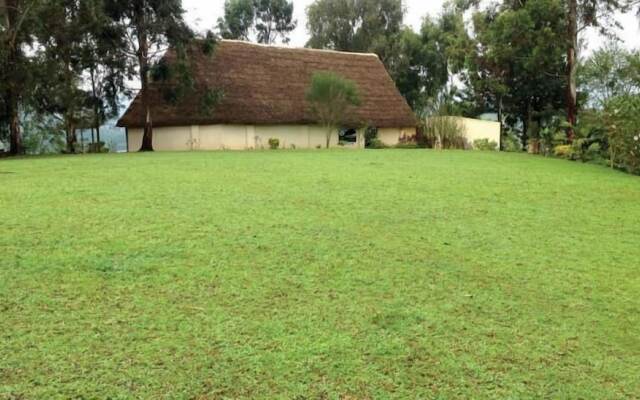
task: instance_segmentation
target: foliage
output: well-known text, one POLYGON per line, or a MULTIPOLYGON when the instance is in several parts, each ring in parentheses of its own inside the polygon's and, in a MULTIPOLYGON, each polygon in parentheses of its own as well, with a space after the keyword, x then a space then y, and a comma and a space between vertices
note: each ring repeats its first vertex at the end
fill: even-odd
POLYGON ((498 149, 498 145, 499 144, 494 141, 490 141, 489 139, 484 138, 482 139, 477 139, 473 141, 473 145, 472 146, 474 150, 487 151, 494 151, 498 149))
POLYGON ((373 140, 377 138, 378 133, 378 129, 376 127, 368 126, 367 126, 364 131, 365 148, 370 146, 373 140))
POLYGON ((51 115, 59 119, 66 134, 66 153, 73 153, 77 151, 76 129, 88 119, 86 116, 93 111, 89 106, 93 100, 90 93, 82 88, 83 56, 94 47, 96 43, 88 43, 90 49, 84 48, 84 41, 76 39, 83 36, 86 31, 85 23, 89 23, 88 18, 95 14, 96 10, 90 7, 84 7, 92 2, 79 2, 71 0, 46 0, 38 10, 38 18, 41 22, 36 30, 36 36, 42 47, 38 53, 40 70, 37 78, 38 82, 47 83, 38 85, 34 98, 33 104, 40 113, 51 115))
POLYGON ((587 94, 589 104, 601 110, 607 102, 615 97, 631 95, 640 91, 640 82, 637 78, 640 64, 640 52, 631 52, 621 47, 616 41, 611 41, 604 47, 597 50, 579 66, 578 75, 581 90, 587 94))
POLYGON ((394 146, 394 148, 399 149, 416 149, 421 147, 415 142, 409 141, 408 141, 401 141, 394 146))
POLYGON ((279 148, 280 144, 280 142, 278 138, 269 138, 268 141, 269 148, 272 150, 275 150, 279 148))
POLYGON ((463 15, 454 8, 449 7, 444 9, 442 14, 438 18, 424 17, 420 33, 416 33, 408 28, 403 29, 397 41, 397 55, 387 63, 391 74, 395 81, 398 88, 416 113, 422 116, 426 114, 431 102, 441 93, 449 81, 450 75, 459 72, 462 68, 465 53, 470 43, 463 21, 463 15))
POLYGON ((506 129, 503 133, 502 138, 501 136, 502 151, 511 152, 522 152, 523 148, 522 144, 517 134, 516 134, 510 129, 506 129))
POLYGON ((26 153, 35 155, 59 153, 65 149, 66 144, 64 128, 58 120, 36 112, 31 111, 24 114, 23 122, 24 134, 24 145, 26 153))
POLYGON ((372 149, 385 149, 390 147, 387 145, 378 138, 372 138, 369 143, 366 147, 372 149))
POLYGON ((464 25, 463 14, 453 7, 446 6, 438 18, 425 17, 420 32, 416 33, 411 29, 403 26, 404 9, 401 0, 316 0, 308 9, 308 28, 310 36, 307 46, 315 48, 328 48, 338 50, 362 52, 371 52, 377 54, 385 65, 400 91, 414 111, 421 115, 425 115, 424 111, 429 101, 442 91, 449 80, 449 74, 458 72, 462 67, 463 55, 470 44, 464 25))
POLYGON ((294 8, 293 1, 281 0, 255 0, 256 4, 256 20, 255 27, 257 34, 257 38, 258 42, 268 44, 275 43, 279 36, 284 44, 290 41, 288 36, 296 27, 297 23, 293 19, 293 10, 294 8))
POLYGON ((554 155, 557 157, 572 159, 574 152, 572 145, 559 145, 554 148, 554 155))
POLYGON ((224 18, 218 18, 218 29, 222 38, 226 39, 249 40, 250 31, 254 23, 255 15, 254 0, 225 0, 224 7, 224 18))
POLYGON ((427 147, 441 150, 446 149, 467 149, 466 133, 464 125, 459 118, 447 116, 434 116, 426 119, 424 123, 423 130, 424 139, 427 147))
POLYGON ((363 52, 377 49, 376 53, 385 62, 387 53, 391 49, 392 41, 400 33, 404 12, 401 0, 316 0, 307 8, 307 27, 310 37, 307 46, 314 48, 328 48, 338 50, 363 52))
POLYGON ((466 80, 469 87, 473 88, 477 102, 484 108, 494 109, 498 114, 499 119, 505 121, 510 127, 522 126, 521 135, 522 144, 526 146, 528 138, 537 138, 537 127, 543 127, 552 120, 565 103, 565 81, 564 77, 566 49, 557 44, 564 42, 566 37, 565 11, 563 2, 559 0, 530 0, 523 3, 504 1, 501 6, 490 5, 485 9, 474 12, 472 17, 474 34, 472 51, 468 51, 466 80))
POLYGON ((91 153, 105 153, 109 152, 109 147, 106 146, 105 142, 99 141, 98 142, 90 143, 88 147, 88 152, 91 153))
POLYGON ((347 123, 358 123, 358 121, 347 121, 354 108, 359 106, 361 102, 357 86, 355 82, 330 72, 315 72, 312 77, 310 86, 307 91, 306 98, 311 108, 312 112, 320 123, 327 128, 326 147, 329 148, 332 131, 339 127, 339 125, 347 123))
POLYGON ((293 19, 294 5, 292 1, 282 0, 226 0, 224 7, 224 18, 218 18, 218 29, 222 38, 229 39, 249 40, 251 33, 255 31, 256 38, 259 43, 271 44, 276 42, 279 36, 283 44, 289 42, 289 35, 296 27, 297 23, 293 19))
POLYGON ((609 156, 611 166, 623 169, 631 173, 640 174, 640 95, 633 95, 629 96, 622 96, 612 99, 606 104, 605 111, 605 122, 607 131, 609 147, 609 156))
POLYGON ((1 398, 14 399, 161 399, 165 398, 296 399, 489 399, 493 398, 628 399, 639 393, 640 281, 636 278, 640 256, 640 179, 600 167, 507 153, 388 150, 380 151, 212 152, 63 156, 0 160, 0 219, 3 223, 0 265, 1 398))
POLYGON ((37 13, 41 5, 41 0, 2 0, 0 6, 0 141, 4 135, 9 137, 10 153, 16 155, 24 153, 21 128, 20 115, 25 108, 36 84, 32 78, 33 63, 28 53, 36 40, 34 33, 40 21, 37 17, 37 13))

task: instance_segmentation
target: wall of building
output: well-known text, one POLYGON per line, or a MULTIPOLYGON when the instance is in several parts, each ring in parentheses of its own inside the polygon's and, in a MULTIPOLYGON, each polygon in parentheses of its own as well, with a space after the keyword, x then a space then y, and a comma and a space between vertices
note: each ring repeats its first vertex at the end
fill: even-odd
POLYGON ((494 142, 499 145, 500 141, 500 123, 498 122, 475 119, 459 117, 433 117, 436 118, 445 118, 458 120, 464 129, 466 138, 469 146, 472 146, 474 141, 478 139, 487 139, 494 142))
MULTIPOLYGON (((304 125, 268 125, 264 126, 244 125, 206 125, 201 126, 161 127, 154 128, 153 141, 154 149, 160 151, 218 150, 226 149, 236 150, 270 148, 268 142, 270 138, 277 138, 280 142, 280 148, 309 148, 326 147, 326 128, 318 126, 304 125)), ((141 147, 143 130, 139 128, 128 129, 128 145, 129 151, 136 151, 141 147)), ((338 131, 331 134, 330 147, 338 147, 338 131)), ((364 144, 363 132, 361 129, 359 142, 346 147, 363 148, 364 144)))
POLYGON ((467 142, 471 145, 473 145, 474 140, 481 139, 488 139, 489 141, 493 141, 498 145, 500 142, 500 123, 498 122, 475 119, 467 118, 459 118, 465 126, 467 142))
POLYGON ((389 146, 393 146, 399 143, 401 139, 413 139, 416 134, 416 127, 409 127, 407 128, 378 128, 377 138, 383 143, 389 146))

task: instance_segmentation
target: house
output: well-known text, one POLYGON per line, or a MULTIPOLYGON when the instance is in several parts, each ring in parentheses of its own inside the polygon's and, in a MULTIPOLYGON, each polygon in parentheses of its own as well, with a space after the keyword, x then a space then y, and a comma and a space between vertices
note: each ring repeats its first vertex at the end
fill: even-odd
MULTIPOLYGON (((320 71, 331 71, 357 83, 362 104, 353 111, 348 123, 331 134, 331 146, 349 144, 356 147, 364 147, 363 132, 366 126, 377 129, 378 139, 389 145, 396 144, 403 137, 415 136, 416 121, 412 111, 397 89, 382 63, 376 55, 311 49, 277 47, 230 40, 220 40, 211 56, 198 51, 192 58, 191 62, 195 83, 214 87, 223 93, 222 98, 212 111, 204 112, 200 101, 189 97, 176 102, 166 101, 159 83, 151 83, 149 88, 153 123, 153 144, 155 150, 183 150, 246 149, 268 148, 269 138, 277 138, 282 148, 315 148, 325 145, 327 130, 319 125, 305 99, 313 73, 320 71)), ((130 151, 139 150, 142 141, 144 114, 139 93, 117 124, 127 129, 127 144, 130 151)))

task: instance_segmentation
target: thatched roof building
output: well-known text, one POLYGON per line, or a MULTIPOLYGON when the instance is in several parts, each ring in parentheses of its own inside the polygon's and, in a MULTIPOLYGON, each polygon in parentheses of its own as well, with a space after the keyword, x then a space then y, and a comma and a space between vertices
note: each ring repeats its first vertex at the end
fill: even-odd
MULTIPOLYGON (((318 125, 305 99, 313 73, 321 71, 331 71, 357 83, 362 103, 349 119, 356 128, 367 125, 382 129, 411 129, 417 124, 411 109, 398 91, 384 66, 376 55, 320 50, 267 46, 238 41, 222 40, 217 45, 212 56, 195 51, 191 62, 196 86, 200 85, 221 90, 223 94, 222 100, 212 112, 205 112, 196 96, 173 103, 166 101, 158 84, 151 84, 152 119, 154 127, 195 127, 224 126, 245 126, 244 148, 258 146, 254 130, 263 127, 294 127, 318 125)), ((139 130, 144 124, 144 115, 139 93, 117 124, 128 128, 130 132, 139 130)), ((223 140, 214 140, 221 147, 235 148, 238 143, 227 147, 223 140)), ((172 55, 168 54, 166 59, 171 60, 172 55)))

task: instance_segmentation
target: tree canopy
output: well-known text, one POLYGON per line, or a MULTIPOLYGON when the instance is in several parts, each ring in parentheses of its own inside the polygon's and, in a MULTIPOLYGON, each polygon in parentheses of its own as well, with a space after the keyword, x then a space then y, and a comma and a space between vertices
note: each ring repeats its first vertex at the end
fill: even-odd
POLYGON ((224 17, 218 19, 217 26, 221 36, 226 39, 250 40, 252 33, 255 34, 257 42, 267 44, 277 43, 278 39, 283 43, 289 43, 289 34, 296 28, 297 24, 293 17, 294 6, 292 1, 282 0, 226 0, 224 6, 224 17))

